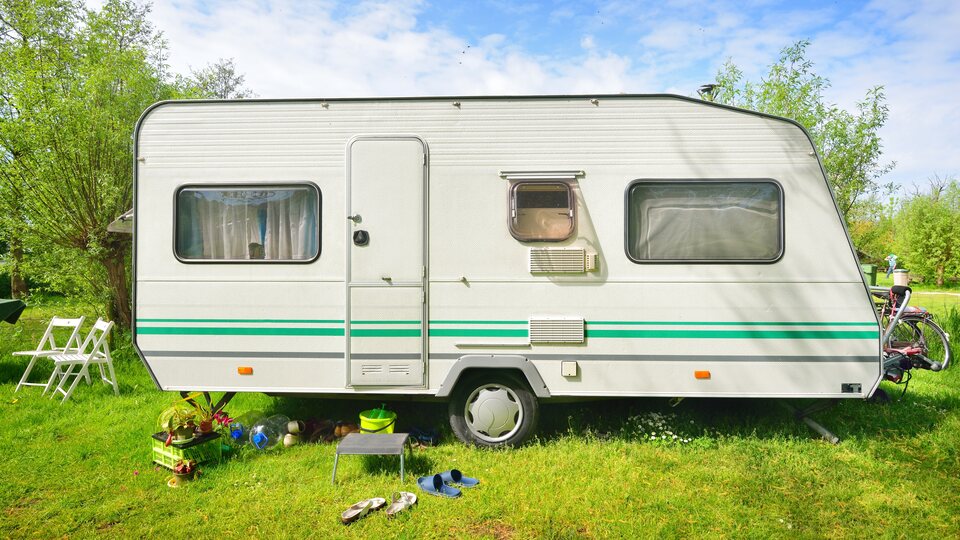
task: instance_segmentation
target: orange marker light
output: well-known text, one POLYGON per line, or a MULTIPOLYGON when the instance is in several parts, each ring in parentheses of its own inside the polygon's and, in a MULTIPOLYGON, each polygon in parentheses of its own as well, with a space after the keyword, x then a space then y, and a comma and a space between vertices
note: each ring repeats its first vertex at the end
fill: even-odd
POLYGON ((703 370, 705 371, 696 371, 695 370, 694 375, 696 379, 710 379, 711 375, 710 371, 703 370))
POLYGON ((243 367, 238 367, 237 372, 241 375, 252 375, 253 373, 253 369, 252 367, 242 366, 243 367))

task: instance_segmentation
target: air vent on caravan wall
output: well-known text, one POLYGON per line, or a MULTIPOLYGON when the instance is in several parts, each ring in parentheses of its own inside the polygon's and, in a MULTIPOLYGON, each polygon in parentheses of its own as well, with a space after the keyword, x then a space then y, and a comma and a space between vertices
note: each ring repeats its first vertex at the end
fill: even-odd
POLYGON ((584 319, 577 317, 530 317, 529 322, 529 339, 531 344, 542 343, 584 343, 584 319))
POLYGON ((354 386, 373 385, 418 385, 422 383, 423 372, 421 360, 352 360, 351 381, 354 386))
POLYGON ((361 365, 361 374, 365 376, 376 375, 382 374, 384 366, 380 364, 365 363, 361 365))
POLYGON ((529 248, 529 272, 534 273, 582 273, 597 269, 597 253, 589 253, 582 248, 529 248))

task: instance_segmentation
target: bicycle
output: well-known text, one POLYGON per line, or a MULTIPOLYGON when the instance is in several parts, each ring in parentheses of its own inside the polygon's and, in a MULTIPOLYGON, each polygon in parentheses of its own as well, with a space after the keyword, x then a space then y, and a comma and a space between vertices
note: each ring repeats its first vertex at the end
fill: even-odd
POLYGON ((871 288, 871 293, 884 301, 877 307, 884 333, 882 340, 884 357, 883 366, 884 379, 904 385, 904 395, 912 375, 911 369, 926 369, 937 372, 949 367, 952 354, 949 343, 949 336, 933 319, 933 315, 925 308, 909 306, 912 290, 905 286, 894 286, 889 289, 883 288, 871 288))

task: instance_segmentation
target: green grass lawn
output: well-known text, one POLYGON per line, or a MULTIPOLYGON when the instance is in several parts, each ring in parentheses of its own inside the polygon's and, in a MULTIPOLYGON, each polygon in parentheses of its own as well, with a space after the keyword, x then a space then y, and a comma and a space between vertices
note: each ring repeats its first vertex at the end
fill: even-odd
MULTIPOLYGON (((399 481, 397 458, 342 457, 335 488, 330 482, 335 446, 311 445, 263 453, 247 451, 221 463, 203 466, 203 476, 183 489, 167 488, 168 473, 150 463, 150 439, 158 413, 178 396, 156 390, 129 344, 119 337, 114 351, 122 395, 115 397, 106 385, 80 386, 66 405, 41 397, 39 387, 13 391, 27 360, 7 353, 33 347, 51 314, 72 315, 66 307, 28 308, 18 325, 0 324, 0 431, 5 441, 0 467, 0 535, 15 537, 93 536, 194 538, 217 537, 497 538, 568 537, 887 537, 948 538, 960 535, 960 370, 917 374, 903 400, 884 405, 849 400, 815 417, 844 439, 837 447, 824 442, 771 400, 701 399, 684 401, 673 409, 661 398, 543 405, 539 439, 519 450, 493 451, 465 447, 449 434, 443 404, 391 402, 388 406, 399 413, 401 430, 414 424, 444 428, 440 446, 415 451, 405 483, 399 481), (422 495, 419 505, 392 521, 376 513, 346 528, 338 522, 340 512, 355 501, 403 489, 422 495), (482 485, 455 500, 432 498, 416 490, 415 477, 454 468, 481 479, 482 485)), ((235 414, 254 409, 300 418, 352 419, 372 402, 270 397, 256 394, 238 396, 227 409, 235 414)), ((899 396, 899 387, 883 383, 890 395, 899 396)))

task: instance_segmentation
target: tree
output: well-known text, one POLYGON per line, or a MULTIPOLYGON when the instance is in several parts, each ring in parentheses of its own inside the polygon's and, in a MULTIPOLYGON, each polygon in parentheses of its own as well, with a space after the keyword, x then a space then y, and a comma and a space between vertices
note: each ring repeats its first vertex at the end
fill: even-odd
POLYGON ((181 78, 180 84, 184 87, 184 91, 198 97, 212 99, 235 99, 255 97, 255 93, 243 86, 245 77, 237 72, 233 59, 225 59, 221 58, 216 62, 199 70, 191 72, 191 76, 187 78, 181 78))
POLYGON ((757 83, 744 80, 742 71, 729 59, 718 72, 716 87, 712 93, 713 101, 793 119, 806 128, 819 151, 841 212, 848 223, 857 204, 874 195, 883 195, 893 191, 892 184, 881 184, 881 178, 894 167, 894 163, 882 163, 882 147, 879 131, 888 118, 888 110, 882 86, 871 87, 853 113, 826 102, 823 93, 830 85, 829 80, 814 73, 812 62, 805 57, 808 41, 800 41, 783 49, 778 59, 770 68, 768 74, 757 83))
POLYGON ((899 207, 899 201, 892 196, 886 203, 881 202, 878 196, 870 196, 856 206, 848 217, 848 229, 851 239, 856 247, 862 262, 869 262, 880 264, 886 255, 895 250, 894 235, 895 209, 899 207))
POLYGON ((149 10, 129 0, 108 0, 99 11, 84 9, 81 3, 69 0, 1 1, 0 11, 0 200, 8 208, 19 207, 28 239, 33 237, 35 250, 52 244, 92 263, 97 273, 89 277, 92 288, 107 297, 111 316, 120 326, 129 328, 131 322, 126 263, 129 255, 129 237, 106 233, 109 222, 130 207, 132 198, 132 158, 129 135, 143 109, 158 100, 174 97, 172 85, 164 83, 158 69, 161 40, 146 18, 149 10))
POLYGON ((896 219, 898 248, 904 259, 905 265, 913 274, 922 276, 926 279, 933 279, 937 286, 942 286, 948 276, 956 276, 960 270, 960 183, 955 179, 944 179, 937 177, 931 180, 928 192, 914 194, 905 204, 896 219))

